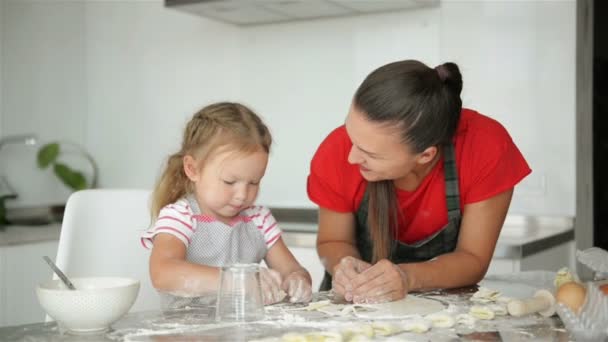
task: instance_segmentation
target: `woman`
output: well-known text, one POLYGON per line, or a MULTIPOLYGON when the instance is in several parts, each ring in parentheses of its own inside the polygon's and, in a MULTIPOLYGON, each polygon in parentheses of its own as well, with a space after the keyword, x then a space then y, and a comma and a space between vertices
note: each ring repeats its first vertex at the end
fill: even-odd
POLYGON ((456 63, 445 63, 433 69, 418 61, 406 60, 387 64, 372 72, 357 89, 344 125, 336 129, 322 142, 313 158, 307 187, 309 198, 319 206, 319 226, 317 250, 327 272, 320 290, 333 288, 334 292, 355 303, 389 301, 404 298, 409 291, 437 288, 451 288, 475 284, 485 275, 511 200, 514 186, 532 171, 502 125, 490 118, 469 109, 463 109, 461 100, 462 78, 456 63))

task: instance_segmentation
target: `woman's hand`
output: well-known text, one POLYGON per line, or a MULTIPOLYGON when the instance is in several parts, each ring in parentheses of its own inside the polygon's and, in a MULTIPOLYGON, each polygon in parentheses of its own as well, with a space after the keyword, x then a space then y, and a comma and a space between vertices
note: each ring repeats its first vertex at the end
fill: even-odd
POLYGON ((334 267, 332 281, 332 288, 335 294, 342 297, 347 301, 353 301, 353 291, 354 287, 352 281, 362 272, 370 268, 370 264, 350 256, 348 256, 341 259, 339 263, 334 267))
POLYGON ((354 303, 379 303, 397 300, 404 298, 407 294, 409 289, 408 276, 399 266, 386 259, 383 259, 366 269, 351 280, 353 300, 354 303))
POLYGON ((281 287, 289 296, 292 303, 298 302, 302 302, 307 303, 311 301, 312 297, 312 286, 309 274, 305 269, 299 269, 287 275, 282 283, 281 287))
POLYGON ((285 298, 286 294, 281 288, 282 280, 280 273, 274 270, 265 268, 261 268, 260 271, 261 288, 264 305, 267 305, 279 302, 285 298))

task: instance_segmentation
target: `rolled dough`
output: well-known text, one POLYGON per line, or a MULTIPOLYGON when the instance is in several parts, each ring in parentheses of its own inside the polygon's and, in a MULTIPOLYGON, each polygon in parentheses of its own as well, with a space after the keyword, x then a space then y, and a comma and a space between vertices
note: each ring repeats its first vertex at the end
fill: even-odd
POLYGON ((364 308, 367 310, 360 310, 356 307, 354 311, 356 316, 363 318, 376 319, 384 319, 399 318, 404 316, 417 315, 425 315, 441 311, 445 309, 444 305, 438 301, 430 299, 419 297, 412 295, 408 295, 406 298, 396 301, 379 304, 360 304, 355 306, 364 308))

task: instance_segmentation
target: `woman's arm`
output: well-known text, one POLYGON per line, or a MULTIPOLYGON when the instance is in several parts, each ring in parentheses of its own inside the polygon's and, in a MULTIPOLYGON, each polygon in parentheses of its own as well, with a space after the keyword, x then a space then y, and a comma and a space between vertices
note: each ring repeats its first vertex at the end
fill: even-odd
POLYGON ((172 235, 164 233, 160 233, 155 236, 149 263, 149 267, 150 277, 153 285, 158 291, 171 293, 176 295, 185 296, 199 296, 203 294, 216 291, 219 280, 219 268, 201 265, 186 261, 186 247, 183 242, 176 237, 172 235))
POLYGON ((352 281, 355 299, 374 301, 402 299, 408 291, 439 288, 453 288, 475 284, 483 278, 489 266, 500 231, 504 222, 512 198, 513 188, 486 200, 466 205, 464 209, 457 246, 453 252, 442 255, 432 260, 425 262, 395 265, 385 260, 375 264, 352 281))
POLYGON ((486 200, 466 205, 464 209, 457 246, 454 252, 443 255, 432 261, 420 263, 405 264, 401 266, 409 276, 409 285, 411 290, 416 290, 436 288, 451 288, 476 284, 484 277, 491 261, 499 234, 503 225, 512 198, 513 190, 511 189, 486 200))
POLYGON ((325 268, 332 276, 332 289, 334 293, 350 302, 353 298, 353 287, 351 281, 355 278, 362 272, 371 266, 369 263, 360 260, 360 255, 356 247, 355 224, 354 214, 350 213, 339 213, 323 208, 319 208, 319 226, 317 240, 317 249, 321 262, 325 268))
POLYGON ((317 252, 321 261, 327 272, 333 276, 336 267, 343 258, 349 256, 360 259, 360 256, 357 250, 355 232, 355 219, 353 213, 341 213, 323 208, 319 208, 319 223, 317 239, 317 252))

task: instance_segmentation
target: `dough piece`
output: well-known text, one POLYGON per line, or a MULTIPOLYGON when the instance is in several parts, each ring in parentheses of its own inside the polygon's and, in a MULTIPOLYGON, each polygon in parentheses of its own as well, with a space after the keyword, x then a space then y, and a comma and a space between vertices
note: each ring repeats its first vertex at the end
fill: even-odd
POLYGON ((464 314, 458 314, 456 317, 456 321, 458 324, 470 326, 470 327, 474 326, 474 325, 477 320, 473 315, 466 313, 464 314))
POLYGON ((364 335, 355 335, 350 338, 350 339, 344 341, 353 342, 370 342, 374 340, 364 335))
POLYGON ((345 340, 350 341, 356 338, 374 338, 375 334, 374 328, 369 324, 364 324, 362 325, 342 330, 342 336, 345 340))
POLYGON ((454 317, 451 315, 447 313, 443 312, 440 312, 431 314, 425 316, 425 319, 430 321, 431 322, 433 327, 444 328, 450 328, 455 325, 456 321, 454 317))
POLYGON ((487 306, 488 309, 493 311, 496 316, 502 316, 507 315, 508 312, 507 309, 506 305, 498 304, 491 304, 487 306))
POLYGON ((331 304, 330 300, 321 300, 323 301, 313 302, 308 304, 307 306, 300 308, 293 309, 294 311, 296 310, 313 311, 326 306, 331 305, 331 304))
POLYGON ((568 268, 569 267, 563 267, 556 272, 556 275, 554 281, 555 288, 556 290, 560 287, 565 283, 569 282, 576 281, 575 277, 572 274, 568 268))
POLYGON ((396 334, 403 331, 403 329, 393 324, 382 322, 374 322, 373 324, 372 322, 372 327, 375 334, 381 336, 386 336, 396 334))
POLYGON ((476 318, 484 320, 489 320, 494 319, 495 315, 494 311, 490 309, 486 306, 472 306, 470 309, 470 314, 476 318))
POLYGON ((496 301, 501 295, 502 294, 498 291, 489 289, 484 287, 480 287, 476 293, 475 292, 471 298, 471 301, 476 302, 484 303, 488 303, 496 301))
POLYGON ((297 333, 286 333, 288 334, 284 334, 281 339, 282 342, 307 342, 306 339, 306 338, 303 334, 297 333))
POLYGON ((329 332, 319 331, 321 332, 304 333, 306 334, 296 333, 288 333, 282 336, 281 341, 284 342, 343 342, 342 334, 335 332, 329 332))
POLYGON ((403 326, 403 330, 405 331, 419 333, 423 333, 427 332, 430 328, 432 324, 428 321, 421 319, 412 319, 414 320, 405 321, 403 326))
POLYGON ((419 297, 412 295, 408 295, 406 298, 396 301, 378 304, 361 304, 356 306, 367 310, 362 310, 358 308, 355 309, 355 315, 358 317, 372 319, 390 319, 399 318, 412 315, 424 315, 441 311, 445 309, 444 305, 438 301, 430 299, 419 297))
POLYGON ((318 308, 315 310, 324 313, 329 316, 336 316, 343 317, 347 316, 351 314, 355 311, 355 305, 343 305, 330 303, 330 304, 318 308))

